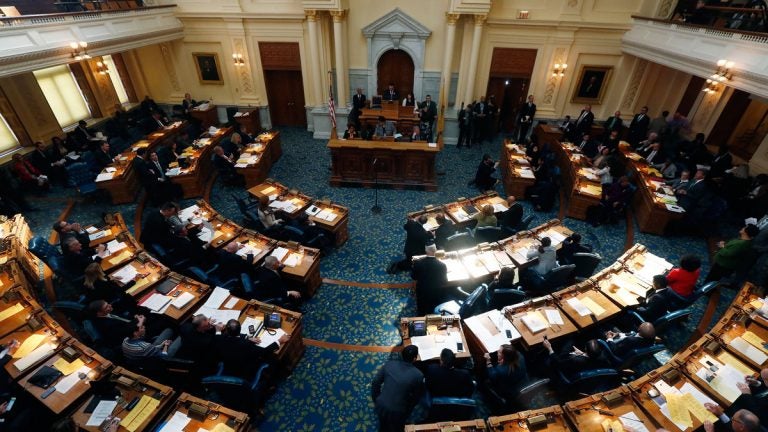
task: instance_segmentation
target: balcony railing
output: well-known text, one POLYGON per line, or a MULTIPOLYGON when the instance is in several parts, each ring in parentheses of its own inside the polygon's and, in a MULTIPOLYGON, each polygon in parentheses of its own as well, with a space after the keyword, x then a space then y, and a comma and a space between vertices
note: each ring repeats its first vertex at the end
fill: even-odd
POLYGON ((706 6, 699 8, 694 7, 696 2, 679 2, 670 19, 678 22, 682 21, 687 23, 720 29, 737 30, 749 32, 768 32, 768 7, 765 0, 761 0, 752 7, 706 6))
POLYGON ((5 27, 11 27, 16 28, 23 27, 36 26, 48 24, 57 24, 79 22, 105 18, 112 18, 122 16, 134 16, 154 13, 159 9, 175 8, 175 5, 163 5, 161 6, 152 6, 129 9, 110 9, 94 10, 78 12, 71 12, 44 14, 23 15, 10 17, 0 17, 0 28, 5 27))
POLYGON ((723 39, 768 44, 768 33, 747 31, 723 27, 716 28, 711 26, 692 24, 683 21, 652 18, 640 16, 632 16, 632 19, 646 21, 658 27, 666 27, 670 29, 696 34, 700 34, 723 39))

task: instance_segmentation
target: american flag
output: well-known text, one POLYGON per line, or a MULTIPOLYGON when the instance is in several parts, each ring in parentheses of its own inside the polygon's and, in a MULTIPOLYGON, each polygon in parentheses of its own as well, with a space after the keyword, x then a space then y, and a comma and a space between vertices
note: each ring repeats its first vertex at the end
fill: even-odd
POLYGON ((335 105, 333 95, 333 90, 332 83, 329 87, 329 103, 328 101, 329 109, 329 113, 330 119, 334 129, 338 128, 337 127, 335 108, 335 105))

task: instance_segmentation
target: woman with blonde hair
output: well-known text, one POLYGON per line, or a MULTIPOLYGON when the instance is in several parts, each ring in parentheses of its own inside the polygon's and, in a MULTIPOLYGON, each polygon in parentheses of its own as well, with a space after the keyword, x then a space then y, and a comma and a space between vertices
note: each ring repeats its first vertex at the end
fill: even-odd
POLYGON ((476 228, 488 226, 494 227, 497 226, 497 218, 496 218, 493 206, 489 204, 487 204, 482 207, 480 212, 476 213, 473 217, 474 220, 477 220, 476 228))
POLYGON ((134 311, 137 307, 136 301, 129 295, 125 291, 135 285, 137 279, 143 276, 138 274, 134 279, 121 286, 108 278, 102 269, 99 263, 92 263, 85 268, 84 275, 84 279, 83 283, 85 290, 86 304, 96 300, 105 300, 112 303, 113 309, 127 312, 134 311))

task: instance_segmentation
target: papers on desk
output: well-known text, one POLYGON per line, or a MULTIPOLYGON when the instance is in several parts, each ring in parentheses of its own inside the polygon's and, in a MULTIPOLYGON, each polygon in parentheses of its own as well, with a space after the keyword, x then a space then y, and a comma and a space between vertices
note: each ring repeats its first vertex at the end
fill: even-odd
POLYGON ((111 415, 113 411, 117 406, 117 401, 113 400, 101 400, 97 405, 93 412, 86 423, 86 426, 99 426, 111 415))
POLYGON ((584 297, 581 301, 596 317, 601 315, 607 311, 590 297, 584 297))
POLYGON ((520 319, 529 330, 532 333, 536 333, 544 330, 548 328, 547 322, 538 311, 534 312, 528 312, 523 315, 520 319))
MULTIPOLYGON (((95 240, 106 236, 107 234, 106 230, 102 230, 88 235, 90 241, 94 241, 95 240)), ((110 233, 111 235, 111 231, 110 229, 110 233)))
POLYGON ((123 418, 120 423, 120 425, 126 428, 130 432, 135 432, 141 424, 151 416, 160 404, 160 400, 151 397, 144 394, 134 408, 127 414, 123 418))
POLYGON ((470 276, 463 264, 458 258, 454 257, 445 257, 440 260, 447 266, 447 281, 456 281, 469 279, 470 276))
POLYGON ((507 253, 501 250, 495 250, 497 251, 493 251, 493 254, 496 259, 500 265, 505 267, 514 265, 511 259, 507 253))
POLYGON ((124 242, 120 242, 116 240, 111 240, 113 241, 108 242, 105 246, 109 254, 114 254, 126 248, 127 248, 127 244, 124 242))
POLYGON ((231 297, 223 307, 226 309, 232 309, 237 303, 239 299, 236 297, 231 297))
POLYGON ((274 330, 274 334, 264 331, 259 336, 260 341, 258 345, 263 348, 267 347, 273 343, 277 342, 281 337, 287 334, 285 331, 280 328, 274 330))
POLYGON ((437 147, 437 143, 428 143, 428 147, 432 148, 436 148, 437 147))
POLYGON ((717 392, 724 398, 732 403, 736 400, 741 393, 736 384, 740 382, 744 383, 744 374, 736 369, 732 366, 727 364, 723 365, 705 354, 700 361, 700 362, 707 358, 712 364, 719 365, 717 371, 713 372, 707 367, 700 368, 696 373, 697 376, 709 383, 710 387, 717 392))
POLYGON ((275 200, 269 203, 269 207, 276 209, 285 211, 287 213, 291 213, 295 211, 297 207, 294 203, 290 201, 285 201, 275 200))
POLYGON ((642 255, 642 262, 638 263, 642 266, 638 270, 635 266, 631 268, 633 274, 642 281, 652 287, 653 277, 656 275, 663 274, 674 266, 664 259, 647 252, 642 255))
POLYGON ((483 263, 478 256, 473 253, 462 256, 460 259, 463 265, 470 275, 474 278, 480 278, 489 274, 488 270, 486 268, 483 263))
POLYGON ((180 220, 185 222, 189 220, 193 217, 194 217, 194 214, 200 210, 198 205, 195 204, 188 207, 179 211, 178 216, 180 220))
POLYGON ((158 293, 152 293, 148 298, 143 301, 140 305, 149 309, 153 312, 160 313, 164 311, 166 307, 173 299, 173 297, 165 295, 158 293))
POLYGON ((96 182, 100 182, 110 180, 114 177, 115 172, 105 172, 107 173, 102 173, 98 174, 95 180, 96 182))
POLYGON ((216 323, 221 323, 226 324, 231 319, 238 320, 241 311, 237 310, 222 309, 218 309, 210 308, 203 306, 196 311, 194 315, 204 315, 212 321, 216 323))
POLYGON ((537 236, 541 238, 544 237, 549 237, 551 241, 553 246, 555 246, 565 241, 567 236, 558 230, 553 228, 551 228, 543 232, 537 234, 537 236))
POLYGON ((206 243, 210 243, 213 238, 213 231, 211 228, 204 226, 197 235, 198 239, 206 243))
POLYGON ((282 262, 283 260, 289 252, 289 250, 283 247, 276 247, 278 248, 274 249, 270 255, 275 257, 277 260, 282 262))
POLYGON ((470 219, 469 216, 464 209, 460 207, 456 207, 455 209, 451 210, 451 215, 453 216, 460 222, 466 221, 470 219))
POLYGON ((494 352, 498 350, 501 345, 510 343, 512 341, 521 338, 521 335, 511 322, 498 310, 492 310, 482 314, 465 319, 465 324, 480 341, 487 352, 494 352))
POLYGON ((5 309, 1 312, 0 313, 0 322, 1 322, 20 312, 24 310, 24 307, 19 303, 5 309))
POLYGON ((86 233, 91 234, 93 234, 99 231, 99 229, 94 226, 90 226, 86 228, 85 229, 86 233))
POLYGON ((557 309, 546 309, 545 312, 546 318, 550 325, 564 325, 563 319, 560 313, 557 309))
POLYGON ((42 334, 32 334, 24 340, 21 344, 16 350, 12 356, 14 358, 22 358, 28 355, 40 346, 41 343, 46 339, 46 335, 42 334))
POLYGON ((177 167, 169 169, 166 172, 166 176, 172 177, 181 174, 181 168, 177 167))
POLYGON ((182 432, 186 426, 191 420, 187 415, 181 412, 177 411, 165 424, 158 432, 182 432))
POLYGON ((449 334, 430 334, 423 336, 415 336, 410 338, 411 344, 418 347, 419 351, 419 356, 422 361, 439 358, 442 350, 447 348, 456 353, 457 351, 457 343, 462 342, 460 331, 454 331, 449 334))
POLYGON ((250 243, 243 244, 243 247, 236 252, 236 254, 244 258, 248 256, 246 255, 252 254, 256 256, 262 252, 263 250, 255 247, 250 244, 250 243))
POLYGON ((320 208, 314 205, 310 205, 305 211, 306 214, 310 216, 314 216, 318 214, 321 210, 320 208))
POLYGON ((190 301, 194 300, 195 296, 188 292, 182 292, 179 296, 175 298, 171 301, 171 305, 179 309, 183 309, 190 301))
POLYGON ((52 366, 58 370, 65 376, 69 375, 75 372, 84 366, 86 366, 82 359, 78 358, 71 362, 69 362, 63 358, 59 358, 52 366))
POLYGON ((637 414, 631 411, 620 416, 619 417, 620 422, 625 428, 629 428, 633 431, 638 432, 649 432, 649 431, 637 414))
POLYGON ((764 345, 765 341, 761 338, 751 331, 745 331, 741 337, 746 341, 763 352, 768 353, 768 349, 764 345))
POLYGON ((117 280, 124 284, 125 284, 135 279, 138 274, 137 270, 130 264, 123 267, 111 275, 112 278, 117 280))
POLYGON ((336 219, 338 215, 331 209, 325 209, 321 211, 315 216, 319 219, 325 220, 329 222, 331 222, 336 219))
POLYGON ((508 208, 505 204, 499 203, 494 203, 493 206, 494 212, 501 213, 499 212, 504 212, 509 209, 508 208))
POLYGON ((25 370, 40 360, 49 356, 55 351, 56 345, 51 343, 47 343, 40 346, 22 358, 21 358, 14 363, 14 365, 20 372, 25 370))
POLYGON ((230 295, 229 290, 219 287, 215 287, 211 294, 203 306, 204 308, 218 309, 223 303, 230 295))
MULTIPOLYGON (((489 273, 496 273, 500 271, 501 265, 497 259, 495 251, 485 251, 477 253, 477 256, 489 273)), ((507 260, 509 259, 507 256, 507 260)), ((506 256, 506 254, 503 255, 506 256)))
POLYGON ((689 412, 701 422, 709 420, 714 422, 717 418, 703 407, 705 403, 717 404, 715 402, 690 383, 687 382, 678 389, 665 383, 664 381, 659 381, 653 384, 660 393, 664 395, 664 398, 659 397, 652 400, 659 405, 662 414, 676 424, 676 426, 682 430, 693 426, 690 417, 689 412), (669 395, 673 395, 673 409, 669 409, 669 395))
POLYGON ((90 367, 84 366, 79 369, 71 374, 62 379, 57 383, 55 387, 57 392, 65 394, 73 388, 76 384, 82 380, 81 375, 87 375, 91 371, 90 367))
POLYGON ((732 347, 737 351, 741 353, 746 357, 756 364, 761 366, 767 359, 768 361, 768 356, 761 350, 751 344, 741 337, 736 337, 728 344, 732 347))
POLYGON ((579 192, 596 197, 600 197, 602 194, 602 190, 601 186, 590 184, 580 184, 578 187, 579 192))
POLYGON ((241 335, 250 335, 249 328, 252 324, 257 335, 262 329, 263 327, 263 318, 259 317, 249 317, 251 316, 245 318, 241 326, 241 335))
POLYGON ((108 173, 113 173, 117 171, 117 169, 113 167, 106 167, 105 166, 104 171, 108 173))
POLYGON ((237 163, 233 166, 236 168, 245 168, 249 165, 245 163, 237 163))
POLYGON ((520 177, 528 179, 535 179, 535 175, 533 171, 529 168, 525 167, 527 168, 516 168, 515 171, 520 177))
POLYGON ((566 303, 578 313, 582 317, 591 315, 591 311, 578 297, 573 297, 566 300, 566 303))
POLYGON ((301 254, 293 253, 291 253, 285 260, 283 263, 286 267, 295 267, 300 265, 302 260, 302 258, 301 254))

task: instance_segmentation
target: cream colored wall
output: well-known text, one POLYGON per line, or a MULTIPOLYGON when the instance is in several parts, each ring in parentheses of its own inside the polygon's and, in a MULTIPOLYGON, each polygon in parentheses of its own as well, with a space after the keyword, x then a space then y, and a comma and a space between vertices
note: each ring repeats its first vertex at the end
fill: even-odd
POLYGON ((20 120, 33 142, 38 141, 49 142, 53 136, 62 136, 63 132, 33 74, 29 72, 0 79, 0 86, 15 110, 20 120))

